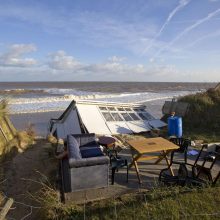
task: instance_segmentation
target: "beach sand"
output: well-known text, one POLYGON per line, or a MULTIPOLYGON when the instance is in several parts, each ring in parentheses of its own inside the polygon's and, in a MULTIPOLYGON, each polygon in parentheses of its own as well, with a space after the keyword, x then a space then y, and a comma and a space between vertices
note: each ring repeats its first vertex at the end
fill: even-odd
POLYGON ((63 113, 59 111, 53 111, 51 112, 44 112, 32 113, 16 114, 12 114, 11 113, 10 118, 16 129, 21 130, 25 130, 31 125, 33 125, 34 131, 35 131, 37 136, 44 137, 46 137, 47 133, 48 125, 51 118, 57 118, 63 113))

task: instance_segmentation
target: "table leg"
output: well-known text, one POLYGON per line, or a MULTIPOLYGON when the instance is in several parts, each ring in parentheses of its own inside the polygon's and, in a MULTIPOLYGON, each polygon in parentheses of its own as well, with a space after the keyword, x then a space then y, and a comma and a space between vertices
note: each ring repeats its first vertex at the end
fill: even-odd
POLYGON ((132 156, 133 159, 131 164, 129 166, 130 169, 134 164, 135 167, 135 169, 138 179, 140 185, 142 182, 140 176, 139 167, 138 169, 137 160, 143 155, 139 154, 135 156, 132 156))
POLYGON ((140 185, 142 182, 140 177, 140 173, 138 168, 137 161, 134 161, 134 164, 136 172, 138 179, 140 185))
POLYGON ((174 175, 174 173, 172 167, 170 165, 170 161, 167 156, 169 152, 170 151, 166 152, 164 150, 164 157, 169 168, 172 175, 173 177, 174 175))
POLYGON ((163 152, 159 158, 155 163, 156 164, 157 164, 163 160, 165 158, 167 164, 169 168, 172 175, 173 177, 174 175, 174 173, 171 166, 170 165, 170 161, 167 156, 168 155, 170 151, 163 151, 163 152))

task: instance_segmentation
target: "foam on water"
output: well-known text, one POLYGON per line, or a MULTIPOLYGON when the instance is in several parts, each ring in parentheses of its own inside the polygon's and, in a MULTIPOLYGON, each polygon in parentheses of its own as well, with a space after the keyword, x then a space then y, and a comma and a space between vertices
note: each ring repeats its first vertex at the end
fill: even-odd
MULTIPOLYGON (((59 96, 51 96, 35 98, 11 98, 9 101, 9 107, 11 112, 15 114, 24 113, 38 112, 61 111, 67 108, 72 100, 95 100, 100 101, 117 102, 130 103, 132 102, 141 103, 159 100, 165 100, 170 99, 176 97, 194 93, 195 92, 189 91, 180 91, 160 92, 156 93, 156 92, 132 93, 111 94, 101 93, 86 92, 78 91, 73 95, 73 91, 71 88, 71 94, 67 94, 66 89, 60 91, 65 95, 59 96)), ((56 94, 58 93, 53 93, 56 94)))

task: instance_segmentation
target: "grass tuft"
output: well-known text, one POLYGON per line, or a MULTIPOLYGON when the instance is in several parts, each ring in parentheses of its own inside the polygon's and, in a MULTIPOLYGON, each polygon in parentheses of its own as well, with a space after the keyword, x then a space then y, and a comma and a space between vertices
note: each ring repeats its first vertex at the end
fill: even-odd
POLYGON ((179 102, 180 101, 186 102, 190 104, 189 110, 187 114, 183 119, 183 124, 184 134, 193 137, 191 138, 203 139, 208 142, 219 141, 220 133, 220 90, 209 89, 208 91, 202 93, 198 93, 194 95, 190 95, 180 98, 179 102))

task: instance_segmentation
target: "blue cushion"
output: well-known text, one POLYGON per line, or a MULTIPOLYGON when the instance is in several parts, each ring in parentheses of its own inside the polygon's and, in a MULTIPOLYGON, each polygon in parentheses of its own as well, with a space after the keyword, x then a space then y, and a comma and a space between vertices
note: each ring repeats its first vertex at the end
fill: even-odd
POLYGON ((94 157, 103 156, 103 151, 102 153, 101 148, 97 147, 95 148, 87 148, 85 149, 81 148, 81 152, 82 158, 87 158, 94 157))
POLYGON ((78 142, 72 135, 68 135, 67 138, 68 154, 69 158, 80 159, 82 158, 79 147, 79 143, 78 142))
POLYGON ((95 135, 85 135, 87 136, 82 136, 80 139, 80 146, 86 145, 91 143, 94 142, 95 142, 95 135))
POLYGON ((100 148, 100 146, 97 142, 93 141, 94 142, 91 142, 87 144, 80 146, 80 150, 88 148, 100 148))

